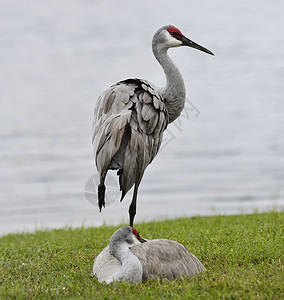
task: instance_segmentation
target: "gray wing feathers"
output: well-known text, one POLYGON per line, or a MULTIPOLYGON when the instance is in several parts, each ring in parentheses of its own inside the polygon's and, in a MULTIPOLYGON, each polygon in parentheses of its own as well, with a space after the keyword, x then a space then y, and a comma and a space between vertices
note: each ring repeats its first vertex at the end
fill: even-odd
POLYGON ((143 120, 148 121, 154 117, 156 114, 157 116, 157 111, 152 104, 151 102, 150 104, 144 103, 142 108, 141 113, 143 120))
POLYGON ((100 173, 106 172, 109 169, 123 169, 120 179, 120 183, 122 194, 125 194, 142 176, 145 169, 157 154, 162 141, 162 135, 168 123, 168 113, 164 104, 163 100, 149 82, 135 79, 118 83, 102 94, 98 99, 94 114, 93 135, 93 143, 97 168, 100 173))
POLYGON ((174 241, 161 239, 159 240, 152 240, 135 247, 131 248, 131 252, 136 255, 139 259, 142 265, 143 273, 143 279, 155 279, 157 276, 170 279, 185 275, 191 277, 195 275, 200 272, 205 271, 205 269, 201 262, 190 252, 182 245, 179 243, 174 241))
POLYGON ((96 134, 93 142, 94 148, 96 151, 96 164, 99 171, 103 170, 110 164, 113 157, 118 150, 120 146, 125 129, 125 125, 129 122, 131 114, 130 110, 118 115, 116 114, 111 115, 104 123, 104 126, 100 126, 96 134))

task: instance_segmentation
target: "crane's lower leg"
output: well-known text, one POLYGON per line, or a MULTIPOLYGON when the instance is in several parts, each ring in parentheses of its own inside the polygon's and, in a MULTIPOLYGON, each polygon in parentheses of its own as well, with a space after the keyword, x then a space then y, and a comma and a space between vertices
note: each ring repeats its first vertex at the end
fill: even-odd
POLYGON ((133 196, 132 201, 129 207, 129 214, 130 222, 130 226, 133 227, 134 218, 136 214, 136 207, 137 199, 138 189, 140 181, 139 182, 135 184, 133 196))

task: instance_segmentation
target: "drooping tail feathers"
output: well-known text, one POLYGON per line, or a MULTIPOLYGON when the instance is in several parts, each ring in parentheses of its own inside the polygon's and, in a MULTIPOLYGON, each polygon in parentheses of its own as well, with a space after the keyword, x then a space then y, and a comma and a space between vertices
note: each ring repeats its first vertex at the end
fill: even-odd
POLYGON ((104 208, 105 206, 105 192, 106 188, 104 184, 103 182, 103 184, 99 184, 98 187, 98 204, 100 212, 101 212, 103 206, 104 208))

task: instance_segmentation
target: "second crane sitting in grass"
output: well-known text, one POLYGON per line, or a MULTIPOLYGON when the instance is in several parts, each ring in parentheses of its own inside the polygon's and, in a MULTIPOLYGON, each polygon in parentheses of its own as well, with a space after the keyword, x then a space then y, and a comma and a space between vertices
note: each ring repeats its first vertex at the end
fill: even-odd
POLYGON ((108 170, 118 170, 120 188, 122 192, 121 201, 129 190, 134 186, 133 197, 129 209, 130 226, 133 226, 136 208, 138 189, 145 170, 155 157, 160 147, 164 131, 169 123, 173 122, 181 113, 184 107, 185 99, 185 88, 184 81, 178 69, 168 55, 167 50, 174 47, 187 46, 200 50, 209 54, 214 55, 211 51, 201 46, 184 36, 179 29, 170 24, 159 29, 155 34, 152 41, 152 47, 153 53, 165 72, 167 82, 165 87, 157 87, 148 81, 140 79, 129 79, 118 82, 100 95, 95 108, 93 128, 93 143, 95 159, 100 178, 98 189, 98 204, 100 211, 105 205, 105 180, 108 170))

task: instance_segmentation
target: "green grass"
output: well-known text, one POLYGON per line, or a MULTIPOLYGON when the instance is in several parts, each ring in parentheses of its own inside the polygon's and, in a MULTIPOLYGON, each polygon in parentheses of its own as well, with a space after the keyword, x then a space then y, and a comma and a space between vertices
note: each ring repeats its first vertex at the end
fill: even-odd
POLYGON ((94 258, 108 243, 109 238, 117 227, 108 227, 52 230, 52 231, 38 231, 33 234, 11 234, 0 238, 0 299, 7 299, 108 299, 197 299, 284 299, 283 284, 283 225, 284 213, 272 212, 263 214, 186 218, 137 224, 136 227, 145 238, 166 238, 178 241, 183 244, 202 261, 207 271, 192 279, 180 279, 171 281, 163 280, 155 281, 151 280, 144 283, 134 284, 129 283, 101 284, 92 275, 92 266, 94 258))

